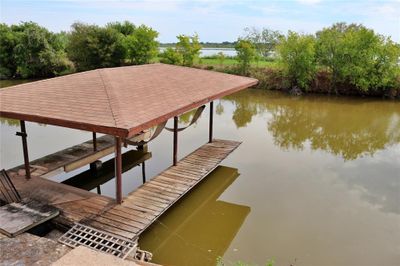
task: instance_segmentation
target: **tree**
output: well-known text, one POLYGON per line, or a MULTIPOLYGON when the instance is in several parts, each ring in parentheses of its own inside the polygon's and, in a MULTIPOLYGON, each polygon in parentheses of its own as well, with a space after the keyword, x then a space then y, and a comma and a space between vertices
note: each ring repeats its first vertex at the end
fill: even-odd
POLYGON ((125 37, 123 42, 126 50, 126 56, 130 59, 131 63, 136 64, 144 64, 149 63, 151 59, 157 55, 158 51, 158 42, 155 40, 158 36, 158 32, 149 27, 145 26, 146 25, 141 25, 134 30, 131 34, 125 37))
POLYGON ((102 27, 80 23, 73 23, 70 35, 67 51, 69 57, 75 64, 79 71, 94 69, 102 67, 111 67, 120 66, 125 58, 125 50, 122 43, 123 35, 112 27, 102 27))
POLYGON ((170 47, 167 47, 163 52, 159 54, 161 64, 162 63, 177 65, 182 65, 183 59, 181 54, 177 52, 174 48, 170 47))
POLYGON ((237 58, 239 65, 239 70, 241 74, 246 75, 248 74, 251 65, 251 61, 255 60, 256 55, 256 51, 254 45, 250 41, 242 39, 238 39, 238 40, 235 46, 235 49, 237 53, 237 58))
POLYGON ((356 24, 337 23, 329 27, 317 32, 317 57, 320 64, 325 67, 331 72, 332 78, 331 87, 335 87, 339 82, 344 83, 348 82, 364 92, 371 90, 393 86, 396 78, 396 74, 397 62, 400 55, 400 50, 398 45, 394 44, 390 39, 374 33, 374 31, 363 26, 356 24))
POLYGON ((74 68, 72 63, 69 61, 57 36, 46 29, 32 22, 26 22, 18 25, 11 26, 11 29, 15 35, 17 40, 15 47, 13 48, 12 55, 13 60, 16 67, 15 76, 19 76, 23 78, 40 77, 45 77, 58 75, 72 72, 74 68))
POLYGON ((18 42, 16 34, 14 33, 8 25, 1 23, 0 26, 0 79, 9 78, 15 75, 17 66, 14 62, 13 57, 13 50, 17 43, 18 42))
POLYGON ((177 44, 176 45, 176 51, 180 54, 182 55, 182 64, 186 66, 192 66, 194 62, 194 59, 199 57, 201 48, 201 46, 199 42, 199 38, 197 34, 196 34, 192 36, 182 35, 177 36, 178 40, 177 44))
POLYGON ((193 65, 195 59, 199 57, 201 47, 197 33, 193 36, 181 35, 177 36, 178 41, 174 48, 170 47, 166 48, 160 55, 160 62, 170 64, 189 66, 193 65))
POLYGON ((225 54, 221 51, 217 53, 216 57, 219 63, 220 67, 222 67, 224 63, 225 59, 225 54))
POLYGON ((315 38, 311 35, 307 35, 299 34, 293 31, 289 31, 287 36, 282 38, 280 43, 277 47, 286 73, 290 81, 292 87, 296 86, 302 89, 307 90, 309 86, 315 75, 316 69, 315 42, 315 38))
POLYGON ((263 28, 260 30, 254 27, 248 27, 244 29, 245 34, 243 38, 243 39, 248 40, 253 43, 256 49, 258 54, 262 57, 266 58, 274 51, 276 46, 279 42, 279 41, 283 36, 279 31, 275 31, 267 28, 263 28))
POLYGON ((123 21, 125 22, 112 22, 107 24, 106 27, 109 28, 113 29, 126 36, 133 34, 136 29, 136 26, 132 23, 128 21, 123 21))

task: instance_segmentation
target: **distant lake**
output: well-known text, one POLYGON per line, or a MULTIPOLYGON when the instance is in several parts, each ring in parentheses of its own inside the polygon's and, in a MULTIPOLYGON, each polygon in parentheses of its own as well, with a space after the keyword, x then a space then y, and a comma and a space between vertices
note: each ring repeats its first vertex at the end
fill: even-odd
MULTIPOLYGON (((200 52, 200 57, 209 56, 215 55, 221 52, 226 56, 236 56, 236 50, 233 48, 202 48, 200 52)), ((163 47, 160 47, 159 50, 161 51, 163 51, 167 48, 163 47)))

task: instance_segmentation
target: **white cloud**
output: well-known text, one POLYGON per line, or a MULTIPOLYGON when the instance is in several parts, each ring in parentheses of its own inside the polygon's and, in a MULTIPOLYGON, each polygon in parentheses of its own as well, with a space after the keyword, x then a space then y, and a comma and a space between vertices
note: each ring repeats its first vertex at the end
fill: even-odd
POLYGON ((313 5, 318 4, 322 2, 322 0, 298 0, 296 1, 302 4, 311 5, 313 5))

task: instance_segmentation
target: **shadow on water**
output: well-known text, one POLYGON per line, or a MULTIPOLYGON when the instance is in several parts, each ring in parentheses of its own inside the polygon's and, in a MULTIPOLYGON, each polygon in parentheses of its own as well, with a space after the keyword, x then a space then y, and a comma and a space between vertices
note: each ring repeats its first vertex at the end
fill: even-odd
POLYGON ((235 181, 239 174, 237 169, 220 166, 196 187, 169 210, 147 230, 141 236, 140 240, 140 245, 142 249, 150 248, 154 256, 154 261, 164 263, 168 265, 215 265, 217 258, 225 253, 234 238, 250 212, 250 207, 218 200, 221 194, 235 181))
MULTIPOLYGON (((115 165, 114 158, 105 162, 93 165, 90 169, 72 177, 62 182, 62 183, 90 191, 96 188, 100 191, 99 187, 114 178, 115 178, 115 165)), ((151 152, 132 150, 130 150, 123 154, 122 155, 122 173, 126 172, 135 167, 150 159, 152 155, 151 152)))

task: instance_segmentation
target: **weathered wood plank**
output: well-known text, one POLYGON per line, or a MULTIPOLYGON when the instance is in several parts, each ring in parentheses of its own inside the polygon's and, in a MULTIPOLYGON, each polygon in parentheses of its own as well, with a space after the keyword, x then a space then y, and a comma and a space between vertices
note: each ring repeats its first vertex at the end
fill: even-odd
MULTIPOLYGON (((58 183, 38 177, 34 177, 28 181, 16 172, 14 178, 18 191, 22 191, 22 196, 32 196, 61 209, 60 222, 70 225, 76 222, 83 221, 93 227, 124 237, 133 239, 139 235, 170 207, 210 173, 224 159, 241 143, 217 140, 204 145, 178 162, 177 166, 170 167, 141 186, 126 197, 121 205, 117 205, 114 199, 109 198, 63 184, 58 183)), ((52 169, 53 165, 37 165, 38 173, 44 174, 52 169)), ((59 160, 74 160, 76 154, 67 154, 59 160)), ((92 148, 90 143, 85 143, 83 147, 88 149, 92 148)))
POLYGON ((57 216, 59 214, 59 210, 56 208, 39 202, 33 201, 27 202, 14 202, 0 207, 0 232, 10 237, 13 237, 26 231, 57 216))

